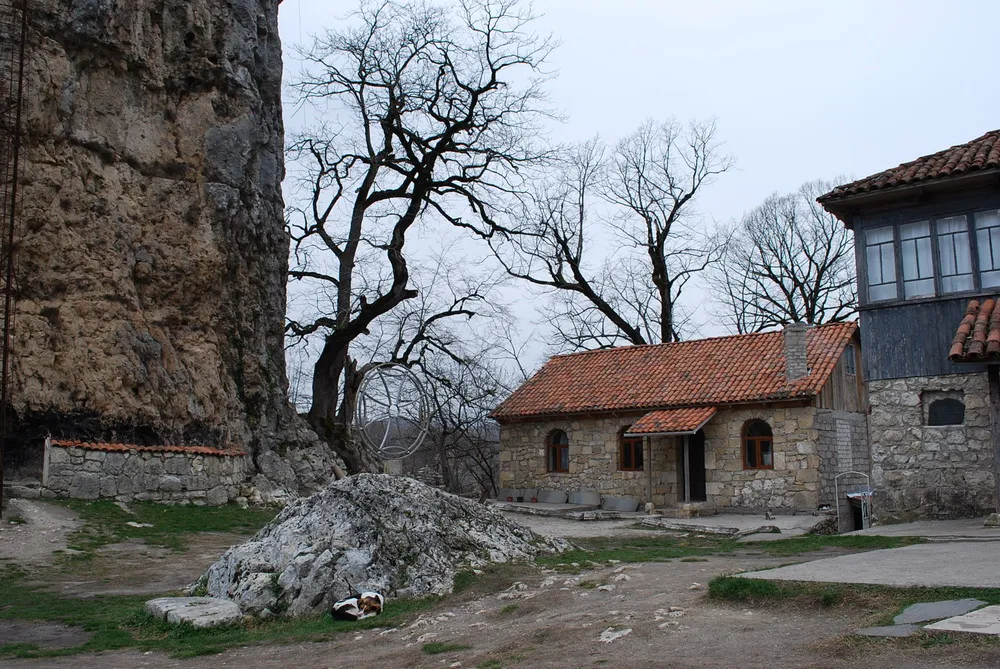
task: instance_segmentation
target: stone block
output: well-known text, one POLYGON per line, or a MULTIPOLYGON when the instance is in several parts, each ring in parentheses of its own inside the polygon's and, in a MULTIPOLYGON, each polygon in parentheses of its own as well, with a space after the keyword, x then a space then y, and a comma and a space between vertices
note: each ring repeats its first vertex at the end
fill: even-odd
POLYGON ((197 628, 208 628, 237 623, 243 618, 238 605, 233 601, 222 599, 206 597, 170 597, 154 599, 147 601, 144 609, 151 615, 172 624, 188 623, 197 628))
POLYGON ((226 504, 229 500, 229 495, 223 486, 219 485, 212 488, 205 493, 205 500, 206 504, 212 506, 218 506, 226 504))
POLYGON ((69 489, 69 496, 78 499, 92 500, 98 499, 100 495, 101 483, 100 476, 94 473, 88 472, 79 472, 74 476, 69 489))

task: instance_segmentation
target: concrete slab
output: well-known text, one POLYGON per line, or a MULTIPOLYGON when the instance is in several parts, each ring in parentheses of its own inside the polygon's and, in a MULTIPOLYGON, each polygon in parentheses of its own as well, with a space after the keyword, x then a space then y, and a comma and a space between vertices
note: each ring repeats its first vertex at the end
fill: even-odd
POLYGON ((601 508, 606 511, 617 511, 632 512, 636 511, 640 503, 639 499, 632 497, 607 495, 603 497, 601 508))
POLYGON ((163 619, 172 624, 190 623, 197 628, 203 628, 214 627, 239 622, 242 618, 241 610, 236 603, 229 600, 209 597, 166 597, 146 601, 145 608, 150 615, 163 619))
POLYGON ((1000 561, 1000 542, 947 542, 916 545, 893 549, 880 550, 828 558, 769 570, 738 574, 742 577, 772 580, 874 584, 906 587, 929 586, 949 586, 993 588, 1000 588, 1000 569, 995 568, 1000 561))
POLYGON ((910 636, 921 628, 919 625, 909 624, 900 625, 873 627, 862 629, 855 632, 856 635, 878 637, 906 637, 910 636))
POLYGON ((782 515, 769 520, 760 514, 718 514, 718 515, 688 519, 676 518, 664 518, 656 522, 670 529, 696 532, 703 531, 709 533, 730 534, 734 535, 749 532, 765 526, 778 528, 781 533, 770 533, 773 538, 785 538, 808 532, 811 528, 825 520, 827 516, 799 515, 782 515))
POLYGON ((926 630, 937 631, 964 632, 983 634, 1000 635, 1000 606, 993 605, 964 615, 953 617, 925 627, 926 630))
POLYGON ((542 503, 563 504, 567 503, 568 496, 566 492, 561 490, 542 489, 538 491, 537 496, 538 503, 542 503))
POLYGON ((879 526, 847 533, 849 535, 874 536, 911 536, 924 537, 930 539, 959 541, 966 540, 983 540, 1000 541, 1000 527, 985 527, 983 517, 973 519, 937 520, 926 520, 899 524, 879 526))
POLYGON ((568 502, 572 504, 591 505, 599 507, 601 503, 601 493, 594 491, 575 491, 569 493, 568 502))
POLYGON ((953 600, 914 604, 908 607, 893 619, 896 625, 933 621, 962 615, 986 605, 987 602, 975 599, 963 599, 961 600, 953 600))

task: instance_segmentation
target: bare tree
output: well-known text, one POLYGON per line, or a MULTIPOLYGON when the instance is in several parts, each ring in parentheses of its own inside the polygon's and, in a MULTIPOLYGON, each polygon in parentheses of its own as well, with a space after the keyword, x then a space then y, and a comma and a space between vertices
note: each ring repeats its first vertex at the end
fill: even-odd
POLYGON ((547 315, 563 348, 576 349, 678 341, 684 316, 678 310, 679 297, 691 278, 720 257, 722 245, 717 237, 699 226, 692 207, 697 196, 715 177, 731 168, 732 160, 720 151, 714 123, 691 123, 685 128, 674 122, 658 123, 648 122, 619 142, 611 152, 596 138, 567 152, 558 175, 535 190, 530 207, 522 214, 531 227, 520 234, 495 239, 491 246, 508 273, 537 286, 553 289, 555 298, 547 315))
POLYGON ((822 209, 814 198, 832 188, 831 184, 817 181, 804 184, 796 193, 785 195, 774 194, 743 218, 724 254, 724 259, 709 276, 713 293, 721 303, 719 315, 731 330, 737 333, 756 332, 794 322, 802 322, 812 325, 846 320, 855 314, 857 305, 853 237, 835 217, 822 209))
POLYGON ((302 101, 325 105, 337 121, 293 140, 289 155, 301 161, 304 204, 292 208, 288 224, 296 255, 290 278, 307 283, 320 302, 328 298, 329 308, 315 318, 290 320, 287 331, 299 337, 321 334, 323 342, 313 375, 309 422, 343 459, 350 474, 374 468, 374 460, 352 437, 350 426, 362 373, 351 353, 351 344, 370 331, 377 320, 419 294, 411 285, 405 246, 407 235, 418 221, 435 219, 486 237, 498 230, 492 198, 519 190, 519 170, 541 158, 534 145, 544 115, 541 66, 552 48, 551 41, 528 33, 531 15, 514 0, 461 0, 454 11, 425 2, 363 1, 346 28, 325 33, 304 56, 309 69, 295 84, 302 101))

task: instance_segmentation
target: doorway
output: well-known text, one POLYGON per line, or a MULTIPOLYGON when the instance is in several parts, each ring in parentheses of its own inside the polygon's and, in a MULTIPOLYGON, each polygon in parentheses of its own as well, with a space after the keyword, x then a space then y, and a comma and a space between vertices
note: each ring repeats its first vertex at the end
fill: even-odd
POLYGON ((680 496, 682 502, 703 502, 707 500, 705 461, 705 433, 700 429, 696 434, 683 436, 680 452, 680 471, 681 485, 680 496))

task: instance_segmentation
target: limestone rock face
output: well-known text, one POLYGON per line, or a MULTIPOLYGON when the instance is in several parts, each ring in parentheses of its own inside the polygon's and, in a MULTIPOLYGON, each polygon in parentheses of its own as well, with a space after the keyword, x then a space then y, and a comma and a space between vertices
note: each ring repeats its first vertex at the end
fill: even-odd
MULTIPOLYGON (((16 319, 14 404, 20 420, 43 424, 59 436, 245 447, 255 454, 301 445, 302 431, 287 401, 282 339, 288 243, 283 227, 283 133, 280 104, 281 54, 277 26, 278 0, 35 0, 31 5, 26 86, 23 206, 16 319)), ((304 479, 323 479, 312 467, 323 455, 308 458, 304 479)))
POLYGON ((265 610, 300 615, 327 610, 334 602, 366 589, 397 597, 450 593, 455 573, 461 569, 496 562, 530 559, 540 553, 566 550, 570 546, 564 540, 545 538, 507 519, 498 511, 425 485, 413 479, 386 475, 362 474, 334 482, 316 495, 294 501, 247 543, 231 548, 205 575, 210 596, 235 600, 246 614, 258 615, 265 610))

